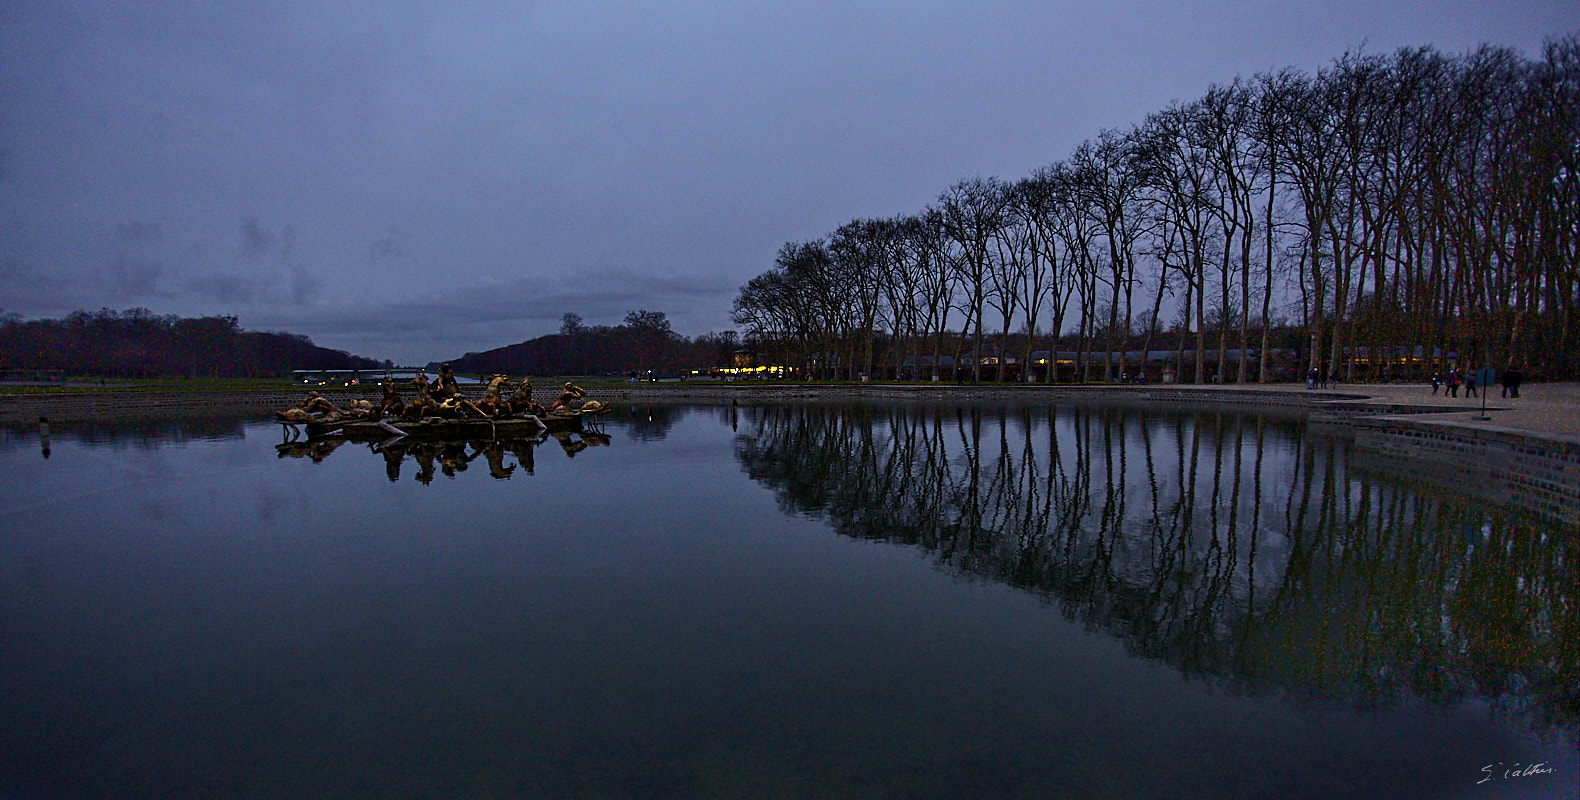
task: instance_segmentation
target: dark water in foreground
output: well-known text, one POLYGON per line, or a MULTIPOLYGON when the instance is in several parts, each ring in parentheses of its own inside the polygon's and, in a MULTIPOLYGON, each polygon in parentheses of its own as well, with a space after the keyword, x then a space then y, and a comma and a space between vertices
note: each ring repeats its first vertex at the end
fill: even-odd
POLYGON ((279 448, 279 426, 230 420, 56 430, 46 460, 34 431, 0 431, 0 798, 542 798, 575 797, 1478 798, 1575 796, 1580 776, 1580 533, 1399 479, 1287 419, 1070 408, 801 407, 622 409, 597 439, 499 449, 279 448))

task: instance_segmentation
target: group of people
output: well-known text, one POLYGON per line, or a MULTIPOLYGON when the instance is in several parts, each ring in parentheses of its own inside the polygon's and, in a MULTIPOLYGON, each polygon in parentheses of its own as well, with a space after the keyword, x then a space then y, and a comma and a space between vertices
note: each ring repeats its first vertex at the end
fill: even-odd
POLYGON ((1330 375, 1326 375, 1316 368, 1311 368, 1307 374, 1308 389, 1329 388, 1330 384, 1333 388, 1337 387, 1339 382, 1338 371, 1334 370, 1330 375))
POLYGON ((382 400, 376 405, 368 401, 354 401, 347 409, 338 407, 315 391, 308 392, 306 398, 293 408, 281 414, 283 418, 308 421, 331 415, 333 419, 354 418, 375 421, 391 418, 415 421, 427 418, 456 419, 495 419, 517 415, 538 416, 563 409, 573 411, 582 409, 587 403, 585 390, 568 381, 553 403, 545 407, 533 400, 530 379, 525 376, 509 395, 504 395, 511 383, 506 375, 495 375, 489 382, 482 398, 474 402, 464 396, 450 364, 442 364, 437 379, 430 381, 426 373, 419 373, 412 381, 416 396, 407 403, 393 382, 384 382, 382 400))
MULTIPOLYGON (((1460 385, 1464 386, 1467 397, 1478 397, 1478 388, 1484 391, 1490 391, 1490 386, 1478 386, 1478 373, 1474 370, 1454 368, 1449 369, 1446 379, 1439 373, 1434 371, 1430 379, 1433 395, 1441 388, 1445 388, 1446 396, 1458 398, 1460 385)), ((1523 374, 1517 366, 1511 366, 1498 376, 1497 381, 1502 388, 1502 398, 1518 398, 1520 386, 1523 382, 1523 374)))

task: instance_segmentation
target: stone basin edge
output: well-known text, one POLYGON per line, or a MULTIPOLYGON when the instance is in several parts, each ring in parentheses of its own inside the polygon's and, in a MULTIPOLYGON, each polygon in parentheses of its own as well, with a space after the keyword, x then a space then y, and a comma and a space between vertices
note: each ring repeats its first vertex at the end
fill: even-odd
MULTIPOLYGON (((611 403, 753 404, 792 401, 849 401, 910 402, 965 401, 1103 404, 1148 407, 1189 407, 1302 414, 1317 433, 1353 439, 1362 468, 1378 469, 1434 484, 1473 491, 1496 502, 1514 505, 1580 526, 1580 437, 1549 430, 1533 430, 1471 420, 1470 407, 1440 401, 1412 402, 1367 394, 1364 386, 1345 391, 1305 390, 1299 387, 962 385, 908 384, 793 385, 707 384, 685 382, 588 388, 589 397, 611 403)), ((274 389, 222 393, 197 391, 52 393, 0 395, 0 426, 27 426, 45 416, 54 424, 248 414, 265 415, 296 403, 304 392, 274 389)), ((375 387, 319 390, 332 402, 379 398, 375 387)))

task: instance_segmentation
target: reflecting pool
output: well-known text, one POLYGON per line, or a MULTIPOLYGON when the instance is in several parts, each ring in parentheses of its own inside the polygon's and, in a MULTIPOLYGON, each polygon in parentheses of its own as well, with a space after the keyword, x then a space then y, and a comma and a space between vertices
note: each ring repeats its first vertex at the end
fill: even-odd
POLYGON ((0 430, 0 798, 444 797, 1435 798, 1570 797, 1580 777, 1580 531, 1412 481, 1285 417, 1112 408, 806 404, 730 407, 623 407, 596 431, 538 442, 290 443, 277 424, 234 419, 59 428, 44 443, 33 429, 0 430))

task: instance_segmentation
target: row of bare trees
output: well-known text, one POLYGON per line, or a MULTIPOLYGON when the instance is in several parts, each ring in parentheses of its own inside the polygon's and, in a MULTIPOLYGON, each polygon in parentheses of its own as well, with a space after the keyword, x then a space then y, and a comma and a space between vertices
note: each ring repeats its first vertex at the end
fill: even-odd
POLYGON ((1018 180, 963 179, 918 213, 851 221, 825 237, 784 245, 771 268, 740 288, 733 314, 752 346, 824 378, 884 373, 925 378, 946 356, 971 367, 971 379, 1004 378, 1007 361, 1027 363, 1033 349, 1074 350, 1078 378, 1111 380, 1131 370, 1130 353, 1171 347, 1180 380, 1242 382, 1271 379, 1270 353, 1295 342, 1302 366, 1347 378, 1388 379, 1435 367, 1524 365, 1549 377, 1574 377, 1580 344, 1575 325, 1580 299, 1580 36, 1550 40, 1539 59, 1493 45, 1455 56, 1424 47, 1383 55, 1348 53, 1312 76, 1292 68, 1212 87, 1198 100, 1174 103, 1126 130, 1104 130, 1062 159, 1018 180))

